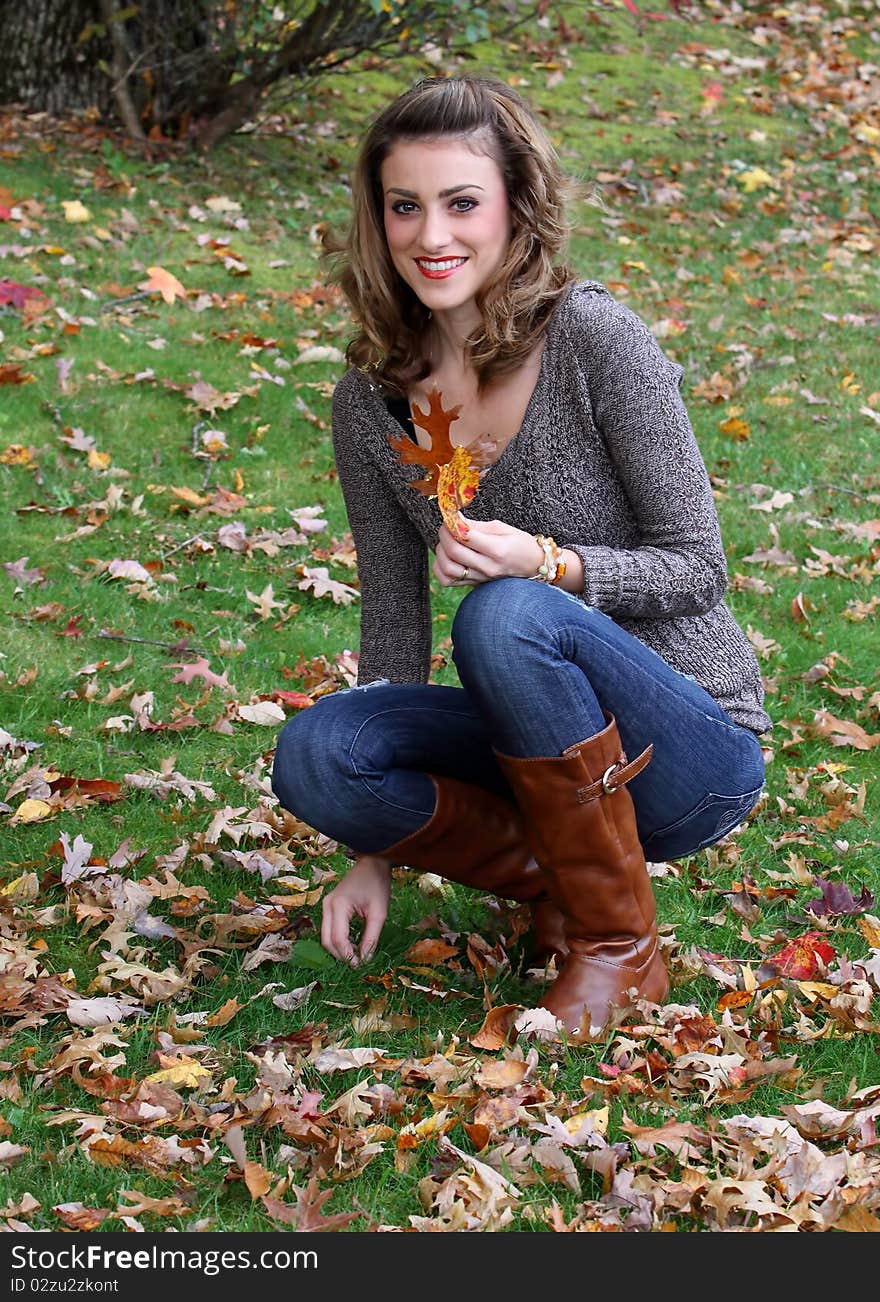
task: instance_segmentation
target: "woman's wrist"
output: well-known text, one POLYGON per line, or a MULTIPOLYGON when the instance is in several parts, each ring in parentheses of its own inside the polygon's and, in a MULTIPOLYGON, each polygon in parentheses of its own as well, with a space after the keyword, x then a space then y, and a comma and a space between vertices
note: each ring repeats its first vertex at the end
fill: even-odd
POLYGON ((565 572, 557 585, 569 593, 582 594, 585 582, 585 572, 583 562, 577 553, 569 549, 563 549, 562 555, 565 565, 565 572))
POLYGON ((570 593, 582 593, 585 580, 584 565, 579 555, 570 549, 560 547, 552 537, 539 534, 532 537, 537 549, 537 556, 534 569, 530 569, 527 577, 561 588, 570 593))
POLYGON ((385 870, 390 877, 392 866, 391 861, 382 855, 367 853, 361 853, 357 855, 356 863, 371 867, 377 870, 385 870))

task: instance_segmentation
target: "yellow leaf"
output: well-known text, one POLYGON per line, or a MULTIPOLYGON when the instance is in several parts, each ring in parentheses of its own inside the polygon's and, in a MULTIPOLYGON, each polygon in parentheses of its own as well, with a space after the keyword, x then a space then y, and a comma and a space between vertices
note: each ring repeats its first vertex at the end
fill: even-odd
POLYGON ((864 122, 856 127, 854 134, 856 138, 866 143, 876 144, 880 142, 880 128, 864 122))
POLYGON ((410 1123, 404 1126, 399 1133, 401 1137, 409 1137, 418 1141, 428 1138, 451 1127, 447 1119, 450 1112, 446 1107, 416 1123, 410 1123))
POLYGON ((841 992, 839 987, 826 982, 818 982, 801 980, 797 982, 797 989, 811 1002, 819 998, 832 999, 841 992))
POLYGON ((87 461, 89 468, 98 469, 105 469, 111 464, 111 457, 109 453, 101 452, 94 448, 88 450, 87 461))
POLYGON ((202 506, 206 504, 210 501, 210 497, 201 495, 188 487, 176 487, 172 486, 170 491, 177 497, 193 506, 202 506))
POLYGON ((64 210, 65 220, 69 223, 83 223, 91 220, 91 215, 88 209, 84 206, 80 200, 76 199, 62 202, 62 206, 64 210))
POLYGON ((173 304, 177 297, 185 297, 186 291, 179 280, 164 268, 157 266, 147 268, 149 280, 142 283, 139 287, 148 291, 158 291, 167 304, 173 304))
POLYGON ((746 441, 750 435, 750 425, 737 417, 732 417, 724 421, 718 423, 718 428, 724 433, 737 441, 746 441))
POLYGON ((459 511, 472 501, 479 484, 479 474, 466 447, 457 446, 450 460, 440 467, 438 478, 437 500, 444 521, 453 537, 460 541, 465 541, 467 537, 467 526, 460 516, 459 511))
POLYGON ((0 453, 0 464, 15 465, 31 468, 35 467, 33 456, 34 449, 17 444, 11 444, 0 453))
POLYGON ((148 1076, 146 1080, 158 1082, 164 1082, 175 1087, 189 1087, 193 1088, 211 1079, 211 1072, 197 1061, 187 1057, 177 1061, 171 1066, 158 1071, 148 1076))
POLYGON ((586 1122, 591 1122, 594 1130, 599 1134, 604 1136, 607 1132, 609 1121, 610 1108, 607 1106, 583 1112, 577 1113, 566 1119, 564 1123, 566 1130, 571 1134, 576 1134, 586 1122))
POLYGON ((766 186, 777 187, 778 183, 767 171, 761 168, 753 168, 739 174, 736 179, 743 187, 746 194, 766 186))
POLYGON ((8 883, 0 889, 0 895, 13 895, 16 889, 25 879, 25 875, 23 874, 8 883))
POLYGON ((873 915, 867 914, 857 920, 859 928, 868 944, 871 948, 880 948, 880 919, 873 915))
POLYGON ((29 823, 41 821, 51 816, 55 811, 54 807, 42 800, 28 797, 16 810, 10 819, 10 824, 29 823))

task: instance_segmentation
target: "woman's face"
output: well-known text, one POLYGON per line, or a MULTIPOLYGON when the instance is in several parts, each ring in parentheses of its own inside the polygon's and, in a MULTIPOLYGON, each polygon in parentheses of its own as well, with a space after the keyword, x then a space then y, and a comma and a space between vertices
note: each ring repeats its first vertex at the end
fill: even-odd
POLYGON ((485 153, 475 152, 476 142, 463 137, 444 137, 432 140, 402 141, 394 145, 379 169, 384 198, 384 224, 390 255, 397 271, 426 307, 435 312, 459 309, 473 304, 474 296, 500 266, 508 248, 511 229, 509 204, 502 174, 495 160, 485 153))

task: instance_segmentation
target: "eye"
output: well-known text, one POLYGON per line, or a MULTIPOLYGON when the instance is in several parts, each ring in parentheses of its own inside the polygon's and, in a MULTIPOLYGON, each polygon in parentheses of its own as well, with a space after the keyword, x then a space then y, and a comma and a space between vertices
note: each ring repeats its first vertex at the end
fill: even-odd
POLYGON ((454 199, 453 206, 457 212, 468 212, 477 206, 477 201, 471 198, 465 197, 454 199), (465 205, 463 208, 458 205, 465 205))
POLYGON ((416 205, 412 201, 398 200, 391 205, 392 212, 402 215, 406 215, 410 212, 416 209, 416 205))

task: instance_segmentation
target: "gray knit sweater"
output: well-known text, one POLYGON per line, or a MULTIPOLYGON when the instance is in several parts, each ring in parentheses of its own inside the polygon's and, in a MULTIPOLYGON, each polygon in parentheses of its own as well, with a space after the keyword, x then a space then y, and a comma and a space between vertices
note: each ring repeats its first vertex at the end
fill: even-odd
MULTIPOLYGON (((484 474, 467 514, 475 520, 499 520, 530 533, 545 533, 580 556, 586 573, 582 598, 656 651, 672 667, 695 678, 735 721, 759 733, 769 728, 759 670, 752 648, 722 599, 728 578, 712 490, 679 390, 683 369, 667 358, 643 321, 596 282, 579 282, 563 293, 549 321, 539 376, 518 433, 484 474)), ((428 681, 432 643, 428 553, 436 547, 441 518, 436 501, 423 496, 410 485, 424 474, 423 467, 402 465, 387 439, 402 430, 385 405, 383 391, 363 372, 353 368, 338 382, 333 399, 333 434, 338 474, 357 551, 362 603, 359 685, 381 678, 411 683, 428 681)))

